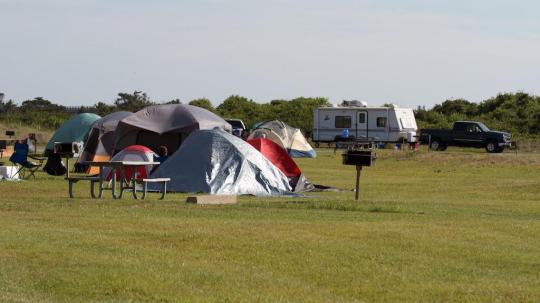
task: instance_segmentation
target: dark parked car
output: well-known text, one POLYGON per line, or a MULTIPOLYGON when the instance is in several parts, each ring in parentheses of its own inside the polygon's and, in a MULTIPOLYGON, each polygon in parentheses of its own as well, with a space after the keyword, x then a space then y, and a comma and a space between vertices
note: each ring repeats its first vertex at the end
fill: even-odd
POLYGON ((232 134, 238 137, 242 137, 242 135, 245 130, 245 126, 242 120, 238 119, 225 119, 232 127, 232 134))
POLYGON ((429 144, 430 149, 439 151, 444 150, 449 146, 485 148, 488 153, 499 153, 503 151, 505 147, 512 147, 511 134, 509 133, 491 130, 481 122, 467 121, 458 121, 453 124, 453 129, 449 130, 437 129, 420 129, 420 142, 424 144, 429 144))

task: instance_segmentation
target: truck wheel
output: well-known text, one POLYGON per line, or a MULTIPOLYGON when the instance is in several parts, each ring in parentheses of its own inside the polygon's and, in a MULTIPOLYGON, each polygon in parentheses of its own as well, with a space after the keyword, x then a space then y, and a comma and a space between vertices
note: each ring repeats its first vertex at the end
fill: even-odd
POLYGON ((497 153, 499 149, 499 148, 496 142, 492 141, 488 141, 485 146, 486 151, 489 153, 497 153))
POLYGON ((431 150, 433 150, 437 151, 441 150, 442 145, 440 141, 438 139, 434 139, 430 142, 430 146, 429 146, 431 150))

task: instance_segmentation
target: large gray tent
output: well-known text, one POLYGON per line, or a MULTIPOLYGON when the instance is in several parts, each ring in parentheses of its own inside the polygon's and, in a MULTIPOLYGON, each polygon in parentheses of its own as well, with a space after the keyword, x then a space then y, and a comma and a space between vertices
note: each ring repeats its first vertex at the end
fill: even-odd
POLYGON ((178 151, 156 169, 150 176, 154 178, 169 177, 171 181, 167 190, 178 192, 200 192, 214 194, 226 194, 275 195, 290 194, 292 190, 289 184, 287 177, 262 154, 252 146, 241 139, 221 130, 199 130, 193 132, 178 151))
POLYGON ((148 147, 153 150, 157 150, 158 146, 166 146, 170 153, 174 153, 193 130, 219 128, 231 132, 232 128, 225 120, 213 113, 205 109, 195 106, 179 104, 168 104, 164 105, 149 106, 123 119, 119 122, 115 132, 115 139, 114 150, 117 152, 131 145, 142 145, 148 147))

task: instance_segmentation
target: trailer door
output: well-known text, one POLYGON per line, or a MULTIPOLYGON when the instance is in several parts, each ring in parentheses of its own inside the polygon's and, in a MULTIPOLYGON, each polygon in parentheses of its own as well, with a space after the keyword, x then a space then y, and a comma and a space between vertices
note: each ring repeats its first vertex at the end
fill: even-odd
POLYGON ((367 140, 368 134, 368 115, 367 111, 359 111, 357 112, 356 127, 356 138, 359 140, 367 140))

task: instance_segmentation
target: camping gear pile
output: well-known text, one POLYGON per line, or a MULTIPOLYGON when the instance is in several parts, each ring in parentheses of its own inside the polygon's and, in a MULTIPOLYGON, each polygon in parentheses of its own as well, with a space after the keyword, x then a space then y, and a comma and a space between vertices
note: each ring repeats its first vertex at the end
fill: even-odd
MULTIPOLYGON (((92 161, 155 161, 157 148, 165 146, 169 153, 167 160, 157 167, 141 167, 136 176, 142 178, 172 178, 167 191, 180 192, 198 192, 214 194, 253 195, 286 195, 313 189, 290 156, 314 157, 315 153, 299 130, 291 127, 280 121, 269 121, 261 124, 253 133, 264 133, 265 135, 252 135, 247 142, 231 134, 232 128, 228 122, 208 110, 196 106, 177 104, 148 106, 136 113, 122 112, 113 113, 101 118, 92 114, 81 114, 68 121, 55 133, 48 146, 60 141, 81 141, 85 142, 79 162, 92 161)), ((97 170, 86 168, 85 172, 91 175, 96 174, 97 170)), ((50 166, 62 164, 59 156, 50 166)), ((111 172, 104 171, 105 177, 112 178, 111 172)), ((55 157, 49 150, 50 159, 55 157)), ((52 174, 58 175, 52 170, 52 174)))

